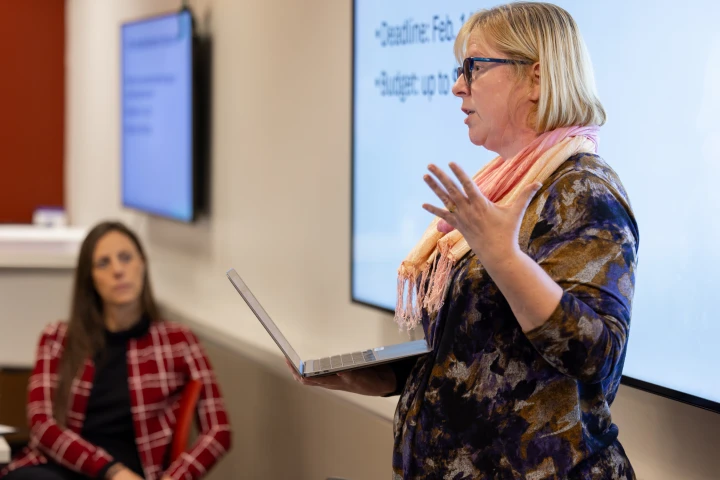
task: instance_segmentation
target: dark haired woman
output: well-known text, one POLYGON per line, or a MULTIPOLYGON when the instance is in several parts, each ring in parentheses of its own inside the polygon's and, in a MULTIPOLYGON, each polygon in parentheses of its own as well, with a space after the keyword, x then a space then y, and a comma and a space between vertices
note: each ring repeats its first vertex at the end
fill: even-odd
POLYGON ((201 478, 230 447, 231 437, 226 410, 211 366, 197 339, 187 328, 159 318, 148 275, 147 259, 136 235, 121 223, 106 222, 98 225, 89 232, 81 247, 75 278, 71 315, 69 321, 49 325, 41 335, 34 371, 30 379, 27 411, 31 430, 30 444, 0 474, 6 480, 64 480, 68 479, 157 480, 201 478), (200 431, 199 439, 178 459, 168 466, 167 460, 177 418, 180 396, 187 381, 200 379, 202 387, 197 407, 200 431))

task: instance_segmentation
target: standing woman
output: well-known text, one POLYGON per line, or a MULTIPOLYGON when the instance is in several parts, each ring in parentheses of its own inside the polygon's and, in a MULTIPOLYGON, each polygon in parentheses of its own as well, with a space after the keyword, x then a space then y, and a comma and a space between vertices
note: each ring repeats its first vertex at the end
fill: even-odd
POLYGON ((628 339, 639 238, 638 229, 626 191, 614 170, 597 153, 599 128, 605 121, 605 112, 597 97, 590 59, 576 23, 564 9, 548 3, 516 2, 477 12, 464 25, 456 38, 455 55, 462 66, 452 92, 461 99, 470 141, 499 155, 471 179, 454 163, 449 164, 455 179, 433 164, 424 179, 446 208, 424 205, 436 218, 400 267, 397 320, 409 328, 421 325, 434 351, 418 359, 319 379, 298 379, 301 383, 371 395, 400 395, 394 422, 394 479, 521 479, 624 480, 636 478, 609 412, 621 379, 628 339))

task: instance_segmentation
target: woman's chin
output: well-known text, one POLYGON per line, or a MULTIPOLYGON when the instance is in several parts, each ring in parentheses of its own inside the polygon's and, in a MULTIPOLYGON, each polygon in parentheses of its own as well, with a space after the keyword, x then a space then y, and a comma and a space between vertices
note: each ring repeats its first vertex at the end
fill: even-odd
POLYGON ((474 133, 471 129, 469 132, 469 139, 472 144, 482 147, 485 143, 485 136, 480 134, 474 133))
POLYGON ((124 308, 129 307, 133 305, 139 304, 140 300, 138 296, 134 294, 127 294, 123 295, 117 295, 107 300, 106 304, 112 305, 113 307, 120 308, 124 308))

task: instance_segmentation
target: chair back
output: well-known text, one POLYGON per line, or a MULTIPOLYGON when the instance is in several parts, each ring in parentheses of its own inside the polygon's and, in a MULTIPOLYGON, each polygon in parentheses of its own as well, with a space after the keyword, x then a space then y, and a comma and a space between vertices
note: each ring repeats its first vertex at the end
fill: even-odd
POLYGON ((187 448, 190 431, 202 385, 199 380, 191 380, 184 388, 180 402, 180 407, 177 416, 177 421, 176 428, 171 447, 171 451, 169 461, 171 465, 187 448))

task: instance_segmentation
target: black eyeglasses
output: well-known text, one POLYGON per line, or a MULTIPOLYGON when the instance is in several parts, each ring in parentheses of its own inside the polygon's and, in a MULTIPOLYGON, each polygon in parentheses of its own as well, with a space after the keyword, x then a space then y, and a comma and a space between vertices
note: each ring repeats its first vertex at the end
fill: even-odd
POLYGON ((489 63, 514 64, 532 64, 532 61, 522 60, 503 59, 480 57, 469 57, 464 59, 462 67, 457 67, 455 81, 462 75, 467 83, 469 87, 471 83, 473 74, 475 71, 476 62, 489 63))

